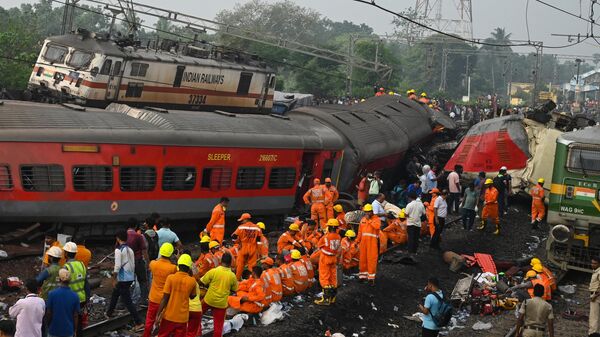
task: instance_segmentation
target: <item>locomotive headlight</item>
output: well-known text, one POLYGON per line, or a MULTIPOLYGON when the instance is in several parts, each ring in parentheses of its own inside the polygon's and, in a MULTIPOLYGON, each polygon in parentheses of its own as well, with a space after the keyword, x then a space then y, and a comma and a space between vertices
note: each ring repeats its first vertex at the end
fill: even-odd
POLYGON ((555 225, 550 232, 550 234, 554 240, 560 243, 564 243, 568 241, 571 237, 572 236, 571 231, 568 226, 562 225, 555 225))

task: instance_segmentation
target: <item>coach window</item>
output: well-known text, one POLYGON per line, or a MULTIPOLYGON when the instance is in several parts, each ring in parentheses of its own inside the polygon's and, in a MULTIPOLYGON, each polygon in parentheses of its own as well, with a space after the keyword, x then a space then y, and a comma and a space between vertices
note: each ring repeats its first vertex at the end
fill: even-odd
POLYGON ((240 78, 237 90, 237 94, 240 95, 247 95, 249 91, 250 86, 253 74, 254 73, 247 72, 243 72, 240 74, 240 78))
POLYGON ((62 192, 65 188, 65 180, 63 167, 60 165, 24 165, 20 167, 22 187, 25 191, 34 192, 62 192))
POLYGON ((600 175, 600 147, 586 146, 579 146, 575 145, 575 146, 569 149, 568 160, 567 165, 567 169, 571 172, 581 173, 585 175, 600 175))
POLYGON ((73 183, 74 190, 78 192, 104 192, 111 191, 113 186, 113 178, 111 166, 85 166, 76 166, 72 167, 73 183))
POLYGON ((211 168, 204 168, 202 172, 202 176, 201 187, 209 189, 212 191, 217 191, 226 190, 230 188, 231 184, 231 180, 232 172, 231 168, 225 167, 213 167, 211 168))
POLYGON ((109 75, 110 73, 111 68, 112 64, 112 60, 110 59, 106 59, 103 64, 99 74, 102 75, 109 75))
POLYGON ((296 172, 295 168, 291 167, 275 167, 271 169, 269 180, 269 189, 283 189, 292 188, 294 185, 296 177, 296 172))
POLYGON ((156 168, 143 166, 125 166, 120 168, 120 187, 122 191, 134 192, 153 191, 156 185, 156 168))
POLYGON ((8 165, 0 165, 0 191, 8 191, 13 189, 13 185, 11 173, 10 168, 8 165))
POLYGON ((173 87, 180 87, 183 77, 184 72, 186 67, 181 65, 179 66, 177 66, 177 71, 176 69, 175 77, 173 85, 173 87))
POLYGON ((238 189, 260 189, 264 185, 265 175, 265 167, 240 167, 237 174, 236 187, 238 189))
POLYGON ((66 56, 68 52, 68 49, 64 47, 58 46, 52 44, 48 44, 45 52, 43 56, 44 60, 51 63, 63 63, 66 56))
POLYGON ((143 90, 144 86, 144 83, 138 82, 129 82, 127 85, 126 94, 125 92, 125 97, 141 97, 142 95, 143 90))
POLYGON ((135 62, 131 64, 130 76, 142 77, 145 77, 149 64, 143 63, 139 63, 135 62))
POLYGON ((122 62, 120 61, 116 61, 111 73, 111 76, 119 76, 120 74, 122 62))
POLYGON ((188 191, 193 189, 195 184, 196 178, 196 169, 193 167, 166 167, 163 172, 162 187, 163 191, 188 191))

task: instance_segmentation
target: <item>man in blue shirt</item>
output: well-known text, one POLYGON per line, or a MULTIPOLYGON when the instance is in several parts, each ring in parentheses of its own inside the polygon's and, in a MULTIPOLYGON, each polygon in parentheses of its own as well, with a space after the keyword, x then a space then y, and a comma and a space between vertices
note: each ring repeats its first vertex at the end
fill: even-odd
POLYGON ((415 193, 419 198, 422 194, 422 189, 421 185, 422 185, 420 180, 418 180, 413 183, 414 184, 410 184, 407 190, 407 195, 411 193, 415 193))
POLYGON ((49 293, 46 303, 46 323, 48 327, 48 337, 69 337, 76 336, 77 327, 79 323, 78 316, 80 309, 80 302, 79 297, 75 292, 70 289, 69 284, 71 276, 67 269, 60 269, 59 276, 60 286, 49 293))
POLYGON ((161 247, 165 243, 171 243, 176 249, 181 250, 183 249, 183 245, 175 232, 170 229, 171 225, 171 220, 167 218, 164 221, 161 228, 157 231, 158 241, 158 246, 161 247))
POLYGON ((425 298, 424 305, 419 304, 419 308, 424 315, 422 319, 423 320, 422 329, 422 337, 438 337, 440 327, 437 326, 433 319, 433 316, 437 315, 441 305, 442 304, 434 294, 435 292, 442 300, 443 294, 439 287, 439 282, 437 278, 433 277, 428 280, 427 285, 425 289, 429 294, 425 298))

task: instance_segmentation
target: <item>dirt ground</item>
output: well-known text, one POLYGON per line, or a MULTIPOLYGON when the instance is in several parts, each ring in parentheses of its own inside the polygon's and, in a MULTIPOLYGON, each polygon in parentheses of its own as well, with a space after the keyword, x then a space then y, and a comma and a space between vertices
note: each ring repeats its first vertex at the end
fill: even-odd
MULTIPOLYGON (((328 329, 332 334, 338 332, 346 336, 420 336, 420 324, 402 317, 415 313, 425 294, 422 290, 428 277, 435 276, 439 278, 446 293, 450 293, 460 276, 450 271, 441 258, 441 251, 429 251, 427 244, 422 242, 419 249, 418 264, 414 265, 395 264, 382 262, 379 266, 376 287, 358 283, 355 279, 346 280, 339 290, 336 304, 331 307, 321 307, 311 304, 318 288, 303 296, 303 302, 295 303, 285 319, 267 326, 254 327, 246 325, 239 332, 230 334, 237 337, 252 336, 324 336, 328 329)), ((528 207, 527 203, 515 203, 505 218, 501 236, 493 236, 491 227, 483 231, 464 232, 459 221, 445 230, 442 243, 442 251, 451 250, 460 253, 471 254, 475 252, 488 253, 499 259, 517 259, 534 254, 543 258, 543 241, 548 228, 535 231, 530 230, 528 207)), ((576 295, 557 295, 554 299, 556 336, 567 336, 580 337, 586 335, 587 321, 577 322, 564 319, 559 314, 567 308, 587 314, 586 288, 589 276, 585 274, 567 274, 562 284, 577 284, 576 295)), ((448 336, 503 336, 516 322, 513 310, 494 316, 470 316, 463 322, 458 323, 466 328, 446 332, 448 336), (470 328, 478 321, 491 323, 493 327, 487 331, 475 331, 470 328)), ((0 262, 0 277, 18 276, 24 279, 38 274, 40 259, 29 257, 0 262)), ((110 243, 93 249, 94 255, 92 265, 111 252, 110 243)), ((0 294, 0 301, 10 305, 18 298, 19 293, 5 292, 0 294)), ((109 299, 108 279, 103 279, 103 286, 92 292, 109 299)), ((92 319, 98 319, 104 307, 99 304, 94 306, 97 313, 92 319)), ((195 235, 181 237, 184 242, 195 242, 195 235)), ((97 277, 99 270, 110 269, 110 263, 90 273, 97 277)), ((7 312, 0 304, 0 316, 7 312)))

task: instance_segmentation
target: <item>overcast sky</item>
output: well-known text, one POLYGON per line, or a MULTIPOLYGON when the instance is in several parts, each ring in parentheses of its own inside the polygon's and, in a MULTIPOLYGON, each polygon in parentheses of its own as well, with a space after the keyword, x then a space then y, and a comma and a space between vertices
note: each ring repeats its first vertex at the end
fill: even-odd
MULTIPOLYGON (((513 39, 527 39, 525 7, 527 0, 473 0, 473 24, 474 36, 480 38, 488 37, 490 32, 496 27, 503 27, 512 34, 513 39)), ((534 0, 529 0, 529 29, 531 40, 540 40, 549 46, 557 46, 569 44, 566 37, 552 37, 551 34, 574 34, 581 33, 585 35, 589 30, 589 23, 549 8, 534 0)), ((347 20, 357 23, 364 23, 374 28, 378 34, 393 33, 392 16, 377 9, 351 0, 294 0, 297 4, 315 9, 325 16, 337 21, 347 20)), ((167 2, 171 9, 206 18, 213 18, 220 10, 233 8, 236 3, 242 3, 246 0, 174 0, 167 2)), ((572 54, 589 56, 594 53, 600 53, 600 45, 591 38, 586 41, 573 47, 555 50, 545 49, 544 53, 572 54)), ((544 0, 546 2, 579 15, 581 6, 581 12, 584 17, 589 17, 589 8, 591 0, 544 0)), ((377 4, 398 12, 415 6, 415 0, 376 0, 377 4)), ((28 2, 35 2, 35 0, 0 0, 0 6, 9 7, 28 2)), ((441 0, 445 3, 443 11, 448 13, 448 18, 453 18, 452 12, 454 0, 441 0)), ((160 7, 165 7, 167 3, 163 0, 135 0, 139 2, 160 7)), ((596 19, 600 21, 600 4, 594 9, 597 14, 596 19)), ((596 26, 595 30, 600 37, 600 26, 596 26)), ((266 0, 273 3, 277 0, 266 0)))

